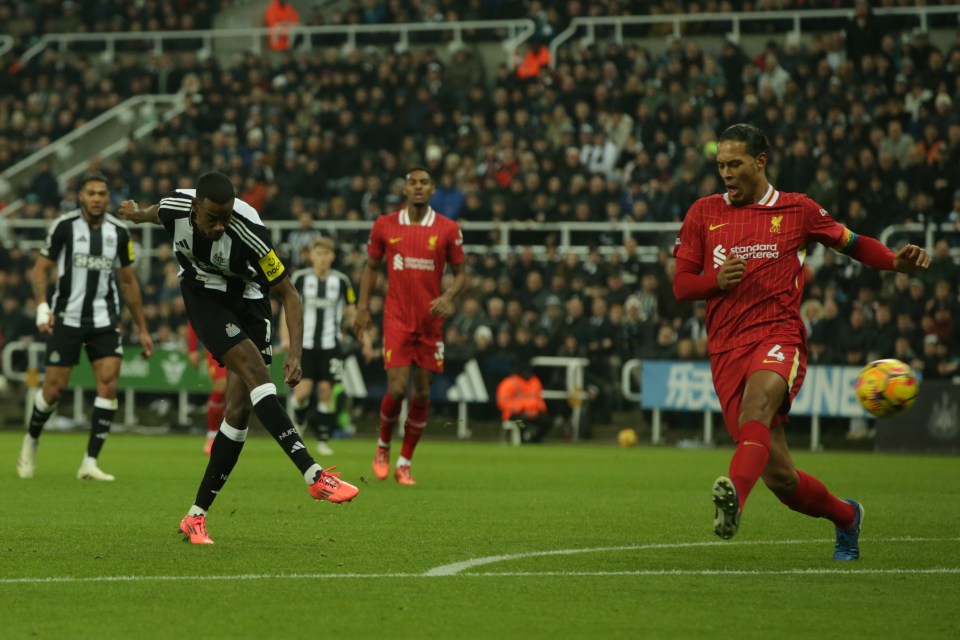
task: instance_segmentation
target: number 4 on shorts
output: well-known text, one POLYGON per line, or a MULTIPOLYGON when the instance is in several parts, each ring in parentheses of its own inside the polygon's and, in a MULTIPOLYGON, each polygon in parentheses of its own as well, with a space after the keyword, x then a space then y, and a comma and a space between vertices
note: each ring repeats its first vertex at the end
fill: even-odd
POLYGON ((781 345, 777 344, 768 352, 767 357, 774 358, 779 362, 783 362, 786 357, 781 350, 781 345))

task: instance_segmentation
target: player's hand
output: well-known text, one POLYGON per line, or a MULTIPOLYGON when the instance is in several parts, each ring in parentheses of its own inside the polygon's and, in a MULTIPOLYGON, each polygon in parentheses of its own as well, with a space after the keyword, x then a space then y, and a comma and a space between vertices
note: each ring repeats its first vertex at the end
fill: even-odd
MULTIPOLYGON (((154 351, 154 345, 149 332, 145 330, 141 330, 139 333, 140 342, 142 347, 141 352, 141 358, 147 359, 151 357, 154 351)), ((190 356, 198 355, 195 351, 190 356)))
POLYGON ((289 352, 284 362, 284 379, 287 385, 292 388, 297 386, 300 383, 302 375, 301 362, 301 357, 289 352))
POLYGON ((927 269, 930 264, 930 258, 927 252, 922 248, 916 245, 908 244, 895 253, 894 258, 894 269, 899 272, 908 274, 918 269, 927 269))
POLYGON ((198 365, 200 360, 199 351, 193 351, 188 353, 188 361, 191 367, 196 368, 198 365))
POLYGON ((740 284, 745 274, 745 261, 737 255, 730 255, 719 269, 717 276, 717 283, 720 289, 725 291, 733 288, 740 284))
POLYGON ((372 318, 368 309, 360 309, 358 308, 355 315, 354 322, 354 333, 357 338, 361 338, 372 326, 372 318))
POLYGON ((125 200, 121 202, 118 211, 122 219, 129 220, 133 222, 137 222, 136 215, 140 211, 138 204, 132 200, 125 200))
POLYGON ((36 314, 36 324, 40 333, 43 334, 52 335, 55 319, 55 314, 52 313, 48 303, 47 302, 43 302, 37 305, 36 314))
POLYGON ((430 306, 430 311, 433 316, 442 316, 447 317, 453 314, 455 310, 455 306, 449 298, 443 295, 431 301, 430 306))

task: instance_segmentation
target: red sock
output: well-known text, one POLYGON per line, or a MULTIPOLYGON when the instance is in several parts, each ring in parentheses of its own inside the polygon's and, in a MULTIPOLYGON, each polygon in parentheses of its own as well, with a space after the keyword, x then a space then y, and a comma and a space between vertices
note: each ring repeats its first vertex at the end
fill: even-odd
POLYGON ((401 452, 401 456, 411 461, 418 442, 425 428, 428 410, 430 403, 411 400, 404 426, 404 438, 401 452))
POLYGON ((740 509, 742 510, 749 494, 760 477, 767 464, 769 458, 770 432, 766 426, 757 421, 749 421, 740 427, 740 437, 737 448, 730 462, 729 475, 737 490, 740 509))
POLYGON ((212 434, 216 434, 220 427, 224 417, 225 405, 225 393, 220 391, 212 391, 208 400, 207 414, 208 426, 208 435, 212 434))
POLYGON ((381 441, 388 445, 390 444, 395 426, 396 426, 403 402, 403 398, 393 398, 390 394, 386 394, 381 402, 380 415, 380 432, 379 436, 381 441))
POLYGON ((854 522, 856 515, 854 507, 848 503, 833 496, 821 481, 810 475, 798 470, 799 481, 796 492, 792 496, 786 497, 778 496, 778 499, 792 510, 814 517, 829 519, 837 528, 849 528, 854 522))

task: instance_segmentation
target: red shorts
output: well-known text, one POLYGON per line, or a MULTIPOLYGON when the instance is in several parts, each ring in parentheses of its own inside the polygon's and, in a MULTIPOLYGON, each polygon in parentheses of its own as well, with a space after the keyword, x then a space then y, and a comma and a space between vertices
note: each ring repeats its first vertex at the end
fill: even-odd
POLYGON ((438 373, 443 372, 444 354, 444 344, 441 334, 433 335, 395 331, 390 331, 389 327, 384 326, 383 350, 384 364, 384 369, 415 365, 421 368, 438 373))
POLYGON ((227 370, 223 365, 219 364, 213 355, 209 351, 205 350, 204 351, 206 358, 208 374, 211 380, 225 379, 227 376, 227 370))
POLYGON ((807 349, 805 341, 792 338, 776 340, 772 338, 767 341, 734 349, 711 356, 711 366, 715 388, 721 407, 728 432, 736 443, 739 439, 739 423, 742 399, 747 380, 756 370, 771 370, 784 378, 788 386, 788 396, 777 410, 772 426, 785 425, 792 401, 799 391, 805 376, 807 360, 807 349))

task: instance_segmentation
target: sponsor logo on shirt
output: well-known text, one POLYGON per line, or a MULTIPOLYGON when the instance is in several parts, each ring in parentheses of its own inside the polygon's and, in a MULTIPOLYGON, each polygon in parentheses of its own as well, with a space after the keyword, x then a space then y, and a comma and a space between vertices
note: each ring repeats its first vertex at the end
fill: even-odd
POLYGON ((395 244, 399 243, 402 239, 402 237, 398 237, 394 238, 389 238, 388 241, 391 244, 395 244))
POLYGON ((284 273, 285 267, 272 249, 266 255, 259 259, 259 264, 265 276, 269 282, 274 281, 284 273))
POLYGON ((409 257, 405 257, 398 253, 393 258, 393 271, 411 270, 436 271, 435 261, 433 259, 409 257))
POLYGON ((726 226, 730 223, 723 223, 719 224, 715 224, 717 225, 712 224, 709 226, 709 230, 712 231, 724 226, 726 226))
POLYGON ((73 264, 75 268, 85 269, 97 271, 109 271, 112 269, 114 260, 110 257, 93 255, 81 253, 76 253, 73 257, 73 264))

